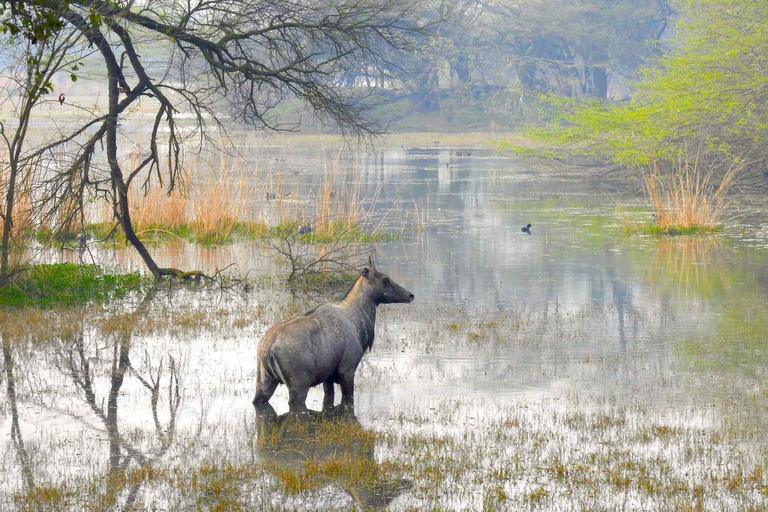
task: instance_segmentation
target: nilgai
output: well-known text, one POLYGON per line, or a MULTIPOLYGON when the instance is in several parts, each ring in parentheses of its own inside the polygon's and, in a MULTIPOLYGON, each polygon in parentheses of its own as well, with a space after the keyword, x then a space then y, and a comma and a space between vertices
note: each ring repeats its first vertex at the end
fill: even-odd
POLYGON ((369 257, 369 266, 362 269, 361 274, 339 304, 325 303, 303 315, 272 327, 261 341, 258 348, 257 390, 253 403, 257 406, 267 403, 280 382, 289 389, 289 404, 290 408, 303 407, 309 388, 323 383, 326 400, 333 398, 335 382, 340 384, 343 399, 351 402, 354 392, 354 378, 356 369, 366 350, 370 350, 374 341, 374 331, 377 305, 385 303, 411 303, 415 296, 377 269, 369 257))

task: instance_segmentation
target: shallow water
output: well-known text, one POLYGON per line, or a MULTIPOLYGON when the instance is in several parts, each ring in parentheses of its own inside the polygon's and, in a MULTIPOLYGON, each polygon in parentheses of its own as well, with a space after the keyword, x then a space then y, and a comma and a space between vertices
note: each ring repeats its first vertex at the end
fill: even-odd
MULTIPOLYGON (((379 267, 417 295, 414 304, 380 307, 375 345, 358 370, 354 414, 341 420, 306 419, 289 428, 291 417, 259 417, 252 407, 256 343, 270 325, 310 307, 319 297, 293 294, 279 285, 259 284, 253 291, 165 289, 153 296, 78 312, 51 312, 30 318, 28 312, 2 312, 3 384, 1 393, 0 510, 250 510, 339 509, 387 506, 395 510, 765 510, 768 506, 767 371, 768 239, 755 197, 738 199, 739 220, 721 235, 702 239, 623 236, 617 206, 636 219, 651 219, 633 181, 491 154, 480 149, 414 148, 353 155, 311 147, 252 145, 242 148, 260 162, 261 183, 280 183, 288 204, 312 218, 311 195, 317 193, 330 160, 336 174, 360 180, 360 196, 372 198, 372 223, 399 235, 395 241, 375 244, 379 267), (519 228, 531 222, 531 236, 519 228)), ((253 276, 280 272, 267 246, 252 242, 205 249, 182 243, 152 248, 160 265, 212 270, 236 263, 238 272, 253 276)), ((83 257, 140 269, 132 253, 93 247, 83 257)), ((271 400, 277 416, 287 412, 287 392, 281 386, 271 400)), ((258 194, 249 208, 269 215, 275 206, 258 194)), ((311 390, 307 406, 322 409, 322 389, 311 390)), ((50 260, 81 257, 67 252, 46 255, 50 260)))

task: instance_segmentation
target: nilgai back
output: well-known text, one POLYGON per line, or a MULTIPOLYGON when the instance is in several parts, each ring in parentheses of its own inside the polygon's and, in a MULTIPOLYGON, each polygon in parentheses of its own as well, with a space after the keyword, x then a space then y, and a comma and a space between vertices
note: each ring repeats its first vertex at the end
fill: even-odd
POLYGON ((253 402, 256 406, 267 403, 273 394, 278 384, 285 384, 289 390, 289 404, 292 409, 304 405, 309 388, 322 383, 324 387, 325 401, 333 400, 335 382, 340 385, 343 398, 350 402, 354 393, 354 375, 363 354, 373 346, 377 305, 387 303, 410 303, 415 298, 413 294, 393 281, 389 276, 378 271, 369 257, 369 266, 362 269, 361 274, 339 304, 325 303, 303 315, 272 327, 261 341, 258 350, 257 390, 253 402))

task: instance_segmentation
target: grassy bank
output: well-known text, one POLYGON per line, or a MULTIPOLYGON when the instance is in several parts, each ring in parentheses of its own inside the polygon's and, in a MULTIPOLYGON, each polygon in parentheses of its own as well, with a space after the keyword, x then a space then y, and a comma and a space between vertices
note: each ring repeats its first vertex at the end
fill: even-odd
POLYGON ((36 265, 20 270, 7 286, 0 288, 0 306, 37 306, 83 304, 122 297, 133 291, 139 290, 145 282, 139 273, 113 274, 96 265, 78 265, 69 263, 36 265))

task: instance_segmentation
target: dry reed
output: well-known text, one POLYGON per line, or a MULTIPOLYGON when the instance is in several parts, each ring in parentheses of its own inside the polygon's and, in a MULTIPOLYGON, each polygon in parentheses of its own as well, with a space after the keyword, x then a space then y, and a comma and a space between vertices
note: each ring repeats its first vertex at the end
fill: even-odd
POLYGON ((186 214, 188 199, 180 190, 174 189, 169 195, 160 185, 149 188, 146 192, 136 191, 132 188, 131 205, 131 212, 134 228, 138 234, 155 229, 173 231, 179 229, 187 223, 187 218, 186 214))
MULTIPOLYGON (((320 192, 315 199, 315 217, 314 230, 316 234, 324 238, 333 239, 360 228, 367 218, 368 214, 361 197, 361 184, 359 180, 351 181, 349 174, 345 175, 344 183, 337 185, 335 175, 341 153, 339 150, 333 165, 326 167, 323 183, 320 192)), ((375 202, 375 197, 370 200, 375 202)))
POLYGON ((222 156, 218 172, 209 183, 197 183, 193 194, 194 216, 191 223, 191 227, 198 240, 213 242, 222 242, 227 240, 236 224, 240 221, 250 189, 244 172, 238 170, 238 163, 231 163, 222 156))
MULTIPOLYGON (((185 193, 184 186, 189 180, 189 171, 187 170, 175 188, 169 194, 161 184, 152 185, 146 188, 138 186, 135 181, 132 185, 130 199, 132 219, 135 231, 140 234, 147 231, 158 230, 176 231, 187 224, 187 214, 188 198, 185 193)), ((139 155, 137 150, 131 153, 131 168, 135 168, 138 163, 139 155)))
POLYGON ((662 229, 677 228, 698 228, 713 229, 720 223, 729 203, 727 193, 733 184, 738 173, 744 166, 740 164, 732 164, 722 176, 719 184, 715 186, 713 182, 718 174, 713 165, 707 170, 698 155, 691 159, 686 155, 681 154, 671 173, 663 173, 655 161, 650 170, 644 177, 645 191, 654 208, 657 226, 662 229))
MULTIPOLYGON (((22 179, 16 185, 11 228, 11 238, 15 240, 20 240, 33 226, 33 205, 31 189, 28 182, 22 179)), ((0 171, 0 196, 2 200, 3 213, 5 213, 7 191, 8 175, 10 172, 9 166, 4 166, 0 171)), ((5 228, 5 219, 0 216, 0 234, 5 228)), ((7 151, 0 158, 6 158, 7 151)), ((6 163, 7 160, 0 160, 6 163)))

